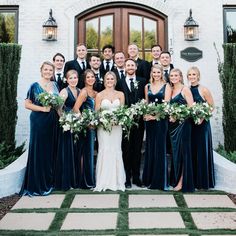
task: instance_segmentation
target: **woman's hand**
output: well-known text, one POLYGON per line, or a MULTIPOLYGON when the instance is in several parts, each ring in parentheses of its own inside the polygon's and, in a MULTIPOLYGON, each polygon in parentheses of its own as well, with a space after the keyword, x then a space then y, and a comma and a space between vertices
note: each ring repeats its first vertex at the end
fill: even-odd
POLYGON ((176 123, 176 119, 174 117, 170 116, 169 121, 174 123, 175 121, 176 123))
POLYGON ((50 112, 51 108, 50 106, 46 107, 42 107, 42 112, 50 112))
POLYGON ((144 118, 145 121, 156 120, 156 117, 151 115, 145 115, 144 118))

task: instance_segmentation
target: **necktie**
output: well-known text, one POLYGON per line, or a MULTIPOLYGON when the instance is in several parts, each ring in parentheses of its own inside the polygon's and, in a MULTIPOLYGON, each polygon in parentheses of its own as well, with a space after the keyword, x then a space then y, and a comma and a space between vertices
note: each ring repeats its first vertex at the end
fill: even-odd
POLYGON ((106 66, 105 70, 108 72, 110 69, 109 63, 111 62, 107 61, 106 62, 106 66))
POLYGON ((124 71, 125 70, 120 70, 120 78, 123 79, 125 78, 124 71))
POLYGON ((169 82, 169 75, 168 70, 164 70, 164 75, 166 82, 169 82))
POLYGON ((96 82, 99 82, 99 78, 98 73, 95 74, 96 82))
POLYGON ((57 82, 61 82, 61 73, 57 73, 57 82))
POLYGON ((83 60, 82 63, 82 68, 84 72, 86 70, 85 66, 85 62, 83 60))
POLYGON ((135 79, 131 78, 130 79, 130 88, 131 92, 134 92, 135 88, 134 87, 134 81, 133 80, 135 79))

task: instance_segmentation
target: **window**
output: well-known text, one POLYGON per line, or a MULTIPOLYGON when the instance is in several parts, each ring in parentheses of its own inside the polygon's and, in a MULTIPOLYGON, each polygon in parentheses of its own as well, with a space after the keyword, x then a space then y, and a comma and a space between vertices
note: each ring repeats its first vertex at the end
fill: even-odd
POLYGON ((232 6, 230 7, 226 6, 228 7, 224 7, 224 41, 226 43, 236 43, 236 6, 232 6))
POLYGON ((11 7, 4 7, 0 6, 0 43, 17 43, 18 41, 18 7, 15 6, 11 7))

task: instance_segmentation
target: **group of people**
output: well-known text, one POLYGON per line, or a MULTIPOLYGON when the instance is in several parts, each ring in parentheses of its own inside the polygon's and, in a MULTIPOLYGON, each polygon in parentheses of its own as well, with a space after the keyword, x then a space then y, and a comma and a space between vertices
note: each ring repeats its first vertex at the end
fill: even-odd
POLYGON ((129 107, 143 99, 148 103, 160 103, 164 101, 171 103, 186 104, 190 107, 195 103, 205 102, 214 107, 212 95, 207 88, 199 84, 200 78, 200 70, 196 67, 191 67, 186 74, 190 87, 184 85, 182 72, 171 64, 171 54, 167 51, 162 51, 161 45, 153 45, 152 52, 153 60, 149 62, 139 58, 138 45, 130 44, 127 51, 128 57, 121 51, 115 52, 113 45, 105 45, 102 50, 103 61, 98 54, 92 54, 87 61, 87 47, 83 44, 78 44, 76 50, 77 58, 65 63, 65 57, 59 52, 53 58, 53 62, 44 62, 41 67, 41 79, 30 86, 25 102, 25 107, 32 111, 30 117, 30 136, 27 167, 20 195, 47 195, 53 190, 67 190, 71 188, 90 189, 97 191, 114 190, 124 190, 135 185, 152 189, 169 190, 171 185, 175 191, 191 192, 196 189, 208 189, 214 187, 215 181, 211 131, 210 122, 202 119, 199 124, 194 124, 190 117, 181 122, 170 117, 158 121, 154 115, 146 115, 137 121, 138 126, 133 126, 127 138, 122 132, 122 126, 113 125, 111 132, 106 131, 101 128, 88 127, 86 133, 73 134, 69 131, 63 132, 58 120, 62 109, 57 110, 42 106, 37 99, 37 95, 45 91, 57 94, 64 99, 63 112, 72 111, 81 115, 84 109, 113 111, 124 104, 129 107), (140 171, 143 141, 145 139, 143 171, 140 171), (167 155, 171 157, 171 164, 169 167, 167 155), (94 158, 94 149, 97 150, 97 158, 94 158))

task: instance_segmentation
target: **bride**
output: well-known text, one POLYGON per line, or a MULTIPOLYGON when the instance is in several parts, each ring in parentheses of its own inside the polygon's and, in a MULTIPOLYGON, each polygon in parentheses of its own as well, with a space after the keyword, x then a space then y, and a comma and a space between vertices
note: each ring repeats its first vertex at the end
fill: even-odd
MULTIPOLYGON (((104 191, 108 189, 115 191, 120 190, 125 191, 125 178, 126 180, 122 156, 121 144, 122 138, 122 126, 113 126, 111 132, 106 131, 99 127, 97 131, 98 143, 98 153, 96 169, 96 184, 95 191, 104 191)), ((124 94, 121 92, 115 90, 115 86, 117 81, 116 75, 111 70, 105 74, 104 83, 105 89, 101 92, 97 94, 95 104, 95 110, 116 110, 119 106, 124 105, 124 94)))

